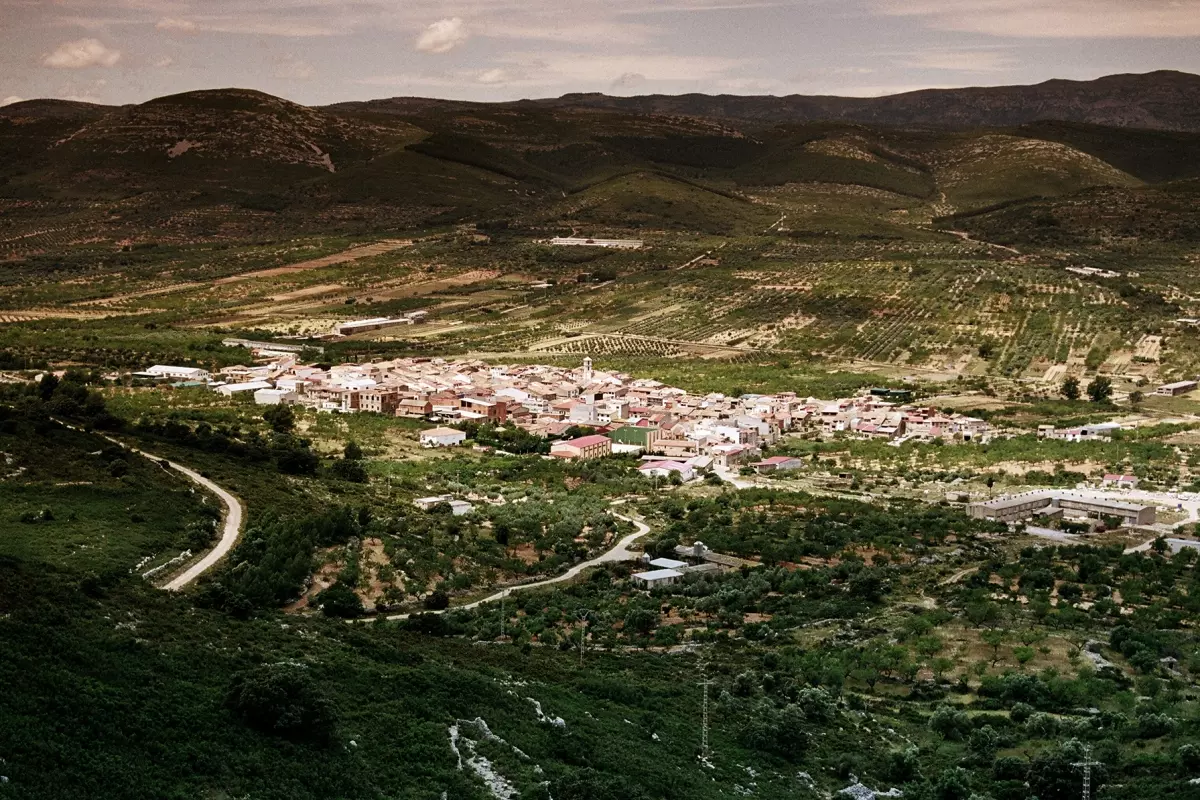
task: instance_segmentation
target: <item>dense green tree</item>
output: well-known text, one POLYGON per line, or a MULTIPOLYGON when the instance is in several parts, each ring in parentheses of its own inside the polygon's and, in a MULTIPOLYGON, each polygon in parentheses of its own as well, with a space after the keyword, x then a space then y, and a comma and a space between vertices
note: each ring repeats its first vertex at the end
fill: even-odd
POLYGON ((1110 398, 1112 394, 1113 388, 1111 380, 1105 376, 1097 376, 1087 385, 1087 393, 1092 402, 1097 403, 1106 403, 1110 398))
POLYGON ((295 427, 295 415, 292 406, 280 403, 269 407, 263 412, 262 416, 272 430, 278 433, 291 433, 295 427))
POLYGON ((339 580, 318 594, 315 599, 316 603, 325 615, 334 617, 349 618, 360 616, 364 611, 363 603, 351 586, 344 582, 339 580))
POLYGON ((261 667, 236 674, 226 696, 225 705, 252 727, 260 731, 290 739, 322 743, 329 741, 335 726, 334 708, 302 665, 281 664, 261 667))
POLYGON ((1070 401, 1075 401, 1079 399, 1081 395, 1080 381, 1075 376, 1070 376, 1065 379, 1062 384, 1060 390, 1063 397, 1070 401))

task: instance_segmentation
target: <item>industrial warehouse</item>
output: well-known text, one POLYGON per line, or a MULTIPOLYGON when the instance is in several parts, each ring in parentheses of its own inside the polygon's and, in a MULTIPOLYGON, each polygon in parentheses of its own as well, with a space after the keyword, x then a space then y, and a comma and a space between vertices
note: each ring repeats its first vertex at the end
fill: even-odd
POLYGON ((1011 523, 1037 517, 1052 517, 1057 516, 1098 518, 1119 517, 1124 525, 1153 525, 1156 521, 1156 506, 1130 503, 1096 497, 1068 491, 1035 491, 968 504, 967 510, 969 517, 1011 523))

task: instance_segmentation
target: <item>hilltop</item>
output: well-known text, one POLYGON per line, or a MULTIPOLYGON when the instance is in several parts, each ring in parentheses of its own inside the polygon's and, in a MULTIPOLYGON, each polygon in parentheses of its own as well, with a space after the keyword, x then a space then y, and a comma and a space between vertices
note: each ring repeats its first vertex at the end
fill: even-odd
POLYGON ((784 97, 687 94, 678 96, 615 97, 599 94, 569 94, 557 99, 533 101, 541 105, 608 108, 641 113, 676 114, 749 120, 772 123, 841 120, 901 127, 910 126, 959 129, 1018 125, 1041 120, 1071 121, 1111 126, 1200 132, 1200 76, 1170 70, 1141 74, 1112 75, 1089 81, 1051 80, 1035 85, 922 90, 876 98, 789 95, 784 97))
POLYGON ((190 92, 119 108, 39 99, 0 110, 0 197, 20 203, 49 203, 88 239, 155 228, 186 238, 302 228, 362 233, 389 219, 410 226, 487 220, 534 228, 549 226, 568 209, 595 206, 596 187, 641 184, 636 191, 618 191, 600 216, 576 219, 617 229, 687 230, 686 209, 709 206, 720 195, 732 203, 728 222, 696 224, 696 231, 752 230, 771 214, 743 214, 755 195, 789 185, 837 186, 851 192, 874 191, 929 205, 929 216, 968 212, 1031 197, 1062 196, 1102 186, 1129 188, 1195 176, 1200 133, 1098 125, 1096 119, 1170 128, 1190 112, 1191 77, 1164 73, 1069 85, 1064 82, 1005 90, 963 90, 969 97, 931 93, 885 99, 892 107, 927 109, 909 116, 861 111, 873 100, 812 105, 795 98, 614 98, 571 96, 552 101, 485 104, 403 98, 311 108, 255 91, 226 89, 190 92), (1042 122, 1025 107, 1039 104, 1091 122, 1042 122), (939 128, 930 124, 940 107, 955 108, 959 125, 939 128), (120 202, 119 212, 103 215, 93 201, 120 202), (1106 109, 1108 116, 1074 113, 1083 103, 1106 109), (1078 98, 1058 105, 1049 90, 1078 98), (1155 97, 1156 117, 1139 116, 1155 97), (1004 112, 971 115, 986 107, 1004 112), (231 207, 252 213, 233 218, 231 207))

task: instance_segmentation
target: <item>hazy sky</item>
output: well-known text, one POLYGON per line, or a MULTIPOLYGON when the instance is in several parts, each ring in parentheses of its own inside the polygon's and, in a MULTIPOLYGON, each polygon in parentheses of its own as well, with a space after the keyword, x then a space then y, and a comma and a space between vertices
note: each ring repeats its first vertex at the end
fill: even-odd
POLYGON ((665 0, 155 0, 0 0, 0 102, 37 97, 77 98, 110 103, 136 102, 189 89, 234 86, 256 88, 308 104, 404 95, 486 100, 552 96, 573 90, 623 94, 699 92, 723 93, 880 95, 917 88, 1038 82, 1053 77, 1087 79, 1110 73, 1174 69, 1200 73, 1200 0, 665 0))

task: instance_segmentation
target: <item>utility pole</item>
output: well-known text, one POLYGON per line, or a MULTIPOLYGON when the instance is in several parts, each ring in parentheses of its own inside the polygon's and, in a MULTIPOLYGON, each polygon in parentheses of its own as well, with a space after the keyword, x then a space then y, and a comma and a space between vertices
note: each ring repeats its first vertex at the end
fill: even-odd
POLYGON ((1092 745, 1086 745, 1084 753, 1084 760, 1080 762, 1075 762, 1073 766, 1083 768, 1083 776, 1082 800, 1091 800, 1091 787, 1092 767, 1097 766, 1102 766, 1101 762, 1094 761, 1092 758, 1092 745))
POLYGON ((507 595, 507 590, 502 590, 500 600, 500 638, 503 640, 506 617, 504 607, 504 602, 507 595))
POLYGON ((586 609, 580 609, 576 615, 581 624, 580 633, 579 656, 579 664, 582 669, 584 659, 584 655, 586 644, 586 637, 587 619, 591 612, 586 609))

